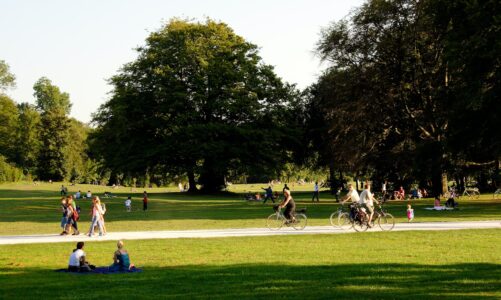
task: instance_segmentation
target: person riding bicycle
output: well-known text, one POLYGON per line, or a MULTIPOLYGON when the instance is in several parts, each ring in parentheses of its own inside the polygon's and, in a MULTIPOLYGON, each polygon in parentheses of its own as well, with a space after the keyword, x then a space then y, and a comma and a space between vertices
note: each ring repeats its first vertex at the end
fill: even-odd
POLYGON ((360 202, 359 202, 361 206, 366 208, 368 212, 369 217, 368 226, 372 227, 371 223, 374 213, 374 200, 378 205, 379 203, 374 197, 370 190, 370 183, 366 183, 365 188, 360 195, 360 202))
POLYGON ((353 219, 354 217, 354 209, 357 207, 360 200, 360 198, 358 192, 354 189, 352 184, 348 184, 348 192, 343 201, 341 201, 341 204, 343 204, 349 200, 351 200, 352 205, 350 207, 350 218, 353 219))
POLYGON ((284 216, 289 222, 294 222, 295 220, 294 216, 295 214, 295 210, 296 206, 289 189, 285 189, 283 190, 284 196, 284 200, 280 203, 278 207, 281 208, 285 207, 284 216))

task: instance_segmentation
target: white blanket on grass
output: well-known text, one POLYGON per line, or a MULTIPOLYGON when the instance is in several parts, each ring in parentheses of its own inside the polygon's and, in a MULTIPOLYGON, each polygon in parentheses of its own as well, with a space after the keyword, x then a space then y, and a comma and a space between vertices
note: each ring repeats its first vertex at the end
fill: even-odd
POLYGON ((445 210, 454 210, 454 208, 442 206, 436 206, 432 207, 427 207, 423 209, 430 210, 438 210, 436 211, 445 210))

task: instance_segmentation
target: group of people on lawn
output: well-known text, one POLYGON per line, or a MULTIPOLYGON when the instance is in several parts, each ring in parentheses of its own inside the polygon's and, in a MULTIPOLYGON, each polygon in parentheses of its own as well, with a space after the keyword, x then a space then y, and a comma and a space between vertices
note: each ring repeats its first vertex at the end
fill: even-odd
MULTIPOLYGON (((80 216, 80 207, 76 205, 76 199, 81 199, 81 192, 79 191, 74 195, 63 196, 61 199, 61 208, 62 214, 61 225, 62 231, 60 235, 79 235, 78 223, 80 216)), ((101 236, 106 234, 105 220, 104 216, 106 212, 106 206, 97 195, 93 197, 89 190, 85 198, 92 199, 92 203, 90 212, 91 218, 91 225, 86 235, 91 236, 95 234, 97 228, 99 231, 99 235, 101 236)), ((142 200, 143 204, 143 211, 146 211, 148 207, 148 195, 146 191, 144 191, 142 200)), ((125 207, 127 212, 131 212, 131 207, 132 203, 130 195, 125 201, 125 207)))
MULTIPOLYGON (((71 195, 61 197, 61 208, 62 214, 61 225, 62 231, 60 235, 70 235, 73 228, 73 235, 79 235, 78 223, 80 216, 81 208, 77 206, 73 196, 71 195)), ((92 199, 91 212, 92 219, 91 220, 91 225, 89 230, 86 234, 89 236, 94 236, 95 228, 98 227, 100 236, 106 234, 106 229, 104 220, 104 216, 106 212, 106 205, 102 203, 98 196, 94 196, 92 199)))
MULTIPOLYGON (((89 272, 96 268, 95 266, 89 263, 86 259, 86 255, 83 249, 84 249, 85 242, 78 242, 69 259, 68 267, 68 271, 73 272, 89 272)), ((117 241, 117 249, 113 255, 113 264, 108 267, 108 271, 112 272, 123 271, 127 271, 135 267, 130 261, 130 258, 127 250, 125 250, 123 241, 117 241)))

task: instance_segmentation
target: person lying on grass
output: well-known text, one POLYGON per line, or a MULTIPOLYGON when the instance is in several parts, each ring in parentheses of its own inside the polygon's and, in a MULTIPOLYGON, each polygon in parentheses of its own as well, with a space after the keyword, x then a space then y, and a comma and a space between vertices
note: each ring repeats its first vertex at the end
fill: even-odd
POLYGON ((70 255, 68 267, 68 271, 73 272, 88 272, 95 268, 95 267, 91 265, 86 261, 85 257, 85 253, 83 250, 84 246, 84 242, 78 242, 76 246, 76 249, 74 249, 72 254, 70 255))
POLYGON ((109 268, 109 270, 113 272, 120 271, 126 271, 131 269, 134 268, 134 265, 130 263, 130 259, 127 250, 124 249, 124 244, 121 240, 117 242, 117 249, 114 253, 113 258, 113 263, 109 268))

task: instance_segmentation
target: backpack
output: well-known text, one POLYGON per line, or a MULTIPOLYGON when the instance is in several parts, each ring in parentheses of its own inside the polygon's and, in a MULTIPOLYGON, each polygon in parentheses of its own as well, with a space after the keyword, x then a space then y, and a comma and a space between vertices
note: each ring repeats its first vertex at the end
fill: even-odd
POLYGON ((73 210, 73 212, 72 217, 74 221, 78 221, 79 219, 79 209, 77 209, 73 210))

